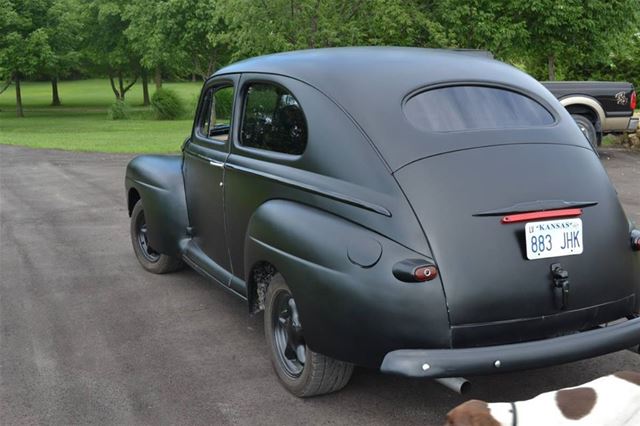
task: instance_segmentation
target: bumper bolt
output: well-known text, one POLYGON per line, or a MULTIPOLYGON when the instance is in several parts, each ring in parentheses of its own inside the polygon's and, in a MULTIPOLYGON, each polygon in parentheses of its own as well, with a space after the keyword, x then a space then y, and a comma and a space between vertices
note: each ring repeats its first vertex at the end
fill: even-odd
POLYGON ((494 365, 496 368, 500 368, 501 366, 501 362, 500 360, 496 360, 494 363, 494 365))
POLYGON ((422 365, 422 370, 424 371, 428 371, 426 370, 430 369, 430 365, 426 363, 422 365))

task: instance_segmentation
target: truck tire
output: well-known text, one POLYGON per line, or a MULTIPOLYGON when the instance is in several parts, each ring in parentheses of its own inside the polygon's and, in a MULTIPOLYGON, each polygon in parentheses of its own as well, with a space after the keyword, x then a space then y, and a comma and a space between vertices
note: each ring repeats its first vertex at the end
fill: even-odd
POLYGON ((602 143, 599 137, 595 126, 586 116, 578 114, 571 114, 572 117, 582 132, 593 148, 593 149, 597 151, 597 147, 602 143))
POLYGON ((276 274, 272 279, 267 289, 265 301, 264 329, 273 367, 282 384, 289 392, 298 397, 310 397, 335 392, 345 387, 351 377, 353 370, 353 365, 345 362, 339 361, 313 351, 306 345, 296 305, 291 292, 280 274, 276 274))
POLYGON ((131 216, 130 229, 131 239, 135 255, 143 268, 150 272, 157 274, 162 274, 172 272, 181 269, 184 265, 181 259, 156 252, 150 245, 146 235, 147 227, 144 215, 144 210, 142 200, 138 200, 133 208, 131 216))

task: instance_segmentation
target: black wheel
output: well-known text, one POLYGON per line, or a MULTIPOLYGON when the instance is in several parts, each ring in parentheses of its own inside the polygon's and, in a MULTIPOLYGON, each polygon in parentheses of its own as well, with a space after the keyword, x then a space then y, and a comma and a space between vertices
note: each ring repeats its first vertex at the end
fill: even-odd
POLYGON ((595 125, 589 120, 586 116, 577 114, 572 114, 572 117, 582 132, 595 151, 600 144, 595 125))
POLYGON ((272 363, 276 373, 286 389, 294 395, 300 397, 309 397, 334 392, 341 389, 348 383, 353 371, 353 365, 345 362, 339 361, 313 351, 305 343, 303 328, 301 323, 297 306, 291 292, 280 274, 276 274, 269 284, 266 295, 264 323, 266 340, 269 347, 272 363))
POLYGON ((180 259, 162 254, 155 251, 149 242, 148 235, 148 227, 145 218, 142 200, 139 200, 135 205, 132 212, 131 219, 130 231, 133 248, 136 256, 140 264, 147 270, 153 273, 160 274, 171 272, 179 269, 184 265, 180 259))

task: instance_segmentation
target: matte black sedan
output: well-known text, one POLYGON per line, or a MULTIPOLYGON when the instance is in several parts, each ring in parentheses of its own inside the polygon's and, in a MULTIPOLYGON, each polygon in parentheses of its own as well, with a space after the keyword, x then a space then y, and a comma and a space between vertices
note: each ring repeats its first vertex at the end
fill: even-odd
POLYGON ((540 83, 512 66, 478 55, 462 52, 403 48, 344 48, 285 53, 246 60, 219 70, 203 86, 192 132, 179 156, 139 156, 128 165, 126 183, 133 247, 144 269, 163 274, 186 264, 247 301, 251 313, 263 311, 266 340, 275 370, 285 387, 298 397, 332 392, 346 386, 355 364, 411 377, 446 378, 532 368, 578 360, 630 347, 640 342, 640 233, 628 220, 599 159, 567 111, 540 83))

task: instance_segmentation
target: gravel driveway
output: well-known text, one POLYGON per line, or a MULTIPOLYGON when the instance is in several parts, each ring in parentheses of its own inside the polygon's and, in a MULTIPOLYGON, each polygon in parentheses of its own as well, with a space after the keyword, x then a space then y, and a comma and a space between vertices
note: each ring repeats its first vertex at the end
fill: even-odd
MULTIPOLYGON (((430 381, 385 376, 373 370, 357 369, 349 386, 340 393, 308 400, 295 399, 280 387, 270 365, 263 338, 261 317, 249 318, 245 304, 189 270, 166 276, 151 275, 138 266, 130 245, 123 184, 124 169, 131 156, 35 150, 0 145, 0 424, 263 424, 380 424, 417 425, 442 424, 446 411, 470 397, 493 401, 528 398, 550 389, 576 385, 621 369, 640 369, 640 356, 626 351, 563 366, 473 379, 472 393, 461 397, 430 381)), ((602 158, 629 214, 640 224, 640 154, 608 149, 602 158)))

